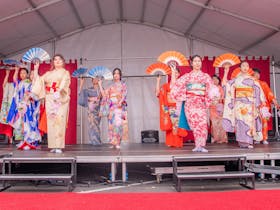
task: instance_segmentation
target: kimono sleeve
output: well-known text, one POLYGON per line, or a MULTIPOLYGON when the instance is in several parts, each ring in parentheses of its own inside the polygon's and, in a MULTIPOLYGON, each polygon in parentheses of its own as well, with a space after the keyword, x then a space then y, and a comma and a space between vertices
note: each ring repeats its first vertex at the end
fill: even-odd
POLYGON ((42 76, 37 76, 34 80, 32 84, 31 92, 36 96, 38 100, 41 99, 45 98, 45 88, 44 75, 42 76))
POLYGON ((171 88, 170 95, 173 100, 178 101, 186 101, 186 88, 187 78, 187 74, 184 75, 177 80, 176 80, 174 84, 172 84, 170 88, 171 88))
POLYGON ((227 82, 225 86, 225 90, 224 94, 225 94, 224 108, 222 124, 223 127, 226 132, 234 132, 235 130, 235 113, 234 108, 235 94, 235 90, 234 81, 236 80, 231 80, 227 82))
POLYGON ((83 107, 87 107, 88 105, 87 91, 88 90, 84 89, 78 94, 78 104, 83 107))

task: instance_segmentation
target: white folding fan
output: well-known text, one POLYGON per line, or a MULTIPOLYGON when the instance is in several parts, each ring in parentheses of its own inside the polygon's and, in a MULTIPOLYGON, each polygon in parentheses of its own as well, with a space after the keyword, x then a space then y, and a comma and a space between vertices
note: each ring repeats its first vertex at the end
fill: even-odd
POLYGON ((95 77, 104 78, 106 80, 113 80, 113 75, 111 71, 106 67, 102 66, 97 66, 93 68, 88 71, 87 75, 90 77, 97 78, 95 77))
POLYGON ((38 60, 42 62, 48 60, 50 60, 50 56, 49 55, 46 51, 41 48, 33 48, 29 49, 24 55, 23 54, 22 61, 29 63, 33 62, 34 60, 38 60))

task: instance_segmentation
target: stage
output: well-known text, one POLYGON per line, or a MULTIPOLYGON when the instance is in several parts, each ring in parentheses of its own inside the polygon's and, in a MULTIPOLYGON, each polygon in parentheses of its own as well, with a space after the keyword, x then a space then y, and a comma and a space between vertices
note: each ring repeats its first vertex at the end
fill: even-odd
POLYGON ((225 144, 207 144, 208 153, 197 153, 191 151, 194 146, 193 143, 186 143, 183 148, 171 148, 162 143, 157 144, 139 143, 126 143, 121 145, 121 150, 110 148, 110 145, 106 144, 100 146, 84 145, 67 145, 62 154, 58 154, 50 153, 46 145, 41 145, 38 150, 24 151, 18 151, 14 145, 0 145, 0 157, 8 157, 23 159, 35 159, 39 163, 44 160, 68 158, 75 158, 77 165, 85 163, 102 163, 111 165, 111 172, 112 176, 110 180, 115 181, 117 173, 121 173, 123 182, 128 181, 126 176, 128 164, 133 163, 171 163, 174 156, 179 157, 202 157, 206 159, 215 156, 242 155, 246 155, 248 161, 260 161, 260 164, 264 164, 264 160, 268 160, 273 167, 275 165, 275 161, 280 160, 280 142, 270 142, 270 145, 257 144, 254 149, 240 149, 237 144, 233 143, 225 144), (121 164, 121 172, 117 171, 118 167, 115 167, 119 164, 121 164))

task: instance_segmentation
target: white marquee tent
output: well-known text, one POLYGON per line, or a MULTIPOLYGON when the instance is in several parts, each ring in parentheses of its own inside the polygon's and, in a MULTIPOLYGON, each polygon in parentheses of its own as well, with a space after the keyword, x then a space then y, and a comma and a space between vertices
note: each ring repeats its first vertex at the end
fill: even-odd
MULTIPOLYGON (((36 46, 41 47, 51 54, 60 53, 64 55, 66 59, 78 59, 80 65, 90 68, 97 65, 103 65, 109 68, 121 67, 125 75, 143 75, 146 67, 156 61, 157 56, 165 50, 177 50, 188 56, 195 54, 212 57, 227 52, 231 52, 241 56, 275 56, 276 73, 280 72, 280 27, 278 22, 280 18, 280 1, 275 0, 137 0, 6 0, 0 0, 0 59, 9 58, 20 59, 26 50, 36 46)), ((153 129, 158 129, 158 103, 154 93, 155 80, 150 78, 131 78, 127 80, 129 92, 128 98, 129 106, 129 118, 130 138, 132 142, 140 142, 140 130, 153 129)), ((85 118, 85 111, 79 111, 78 116, 78 131, 78 140, 87 143, 87 124, 81 125, 85 118)), ((106 123, 102 122, 102 130, 106 130, 106 123)), ((278 73, 275 80, 280 79, 278 73)))

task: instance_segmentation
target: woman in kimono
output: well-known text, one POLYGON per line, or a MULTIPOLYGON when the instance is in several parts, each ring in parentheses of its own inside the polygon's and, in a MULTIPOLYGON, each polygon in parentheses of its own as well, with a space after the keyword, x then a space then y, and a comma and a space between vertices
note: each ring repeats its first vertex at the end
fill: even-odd
POLYGON ((198 54, 192 57, 191 63, 192 67, 192 71, 181 76, 171 87, 171 96, 174 100, 179 101, 185 101, 185 112, 187 120, 191 130, 193 131, 195 142, 195 148, 191 151, 196 152, 209 152, 205 147, 208 134, 207 123, 207 112, 211 101, 210 99, 209 92, 213 85, 211 78, 209 75, 201 71, 202 63, 202 59, 198 54))
POLYGON ((100 128, 100 122, 101 118, 99 114, 100 110, 100 106, 101 100, 102 99, 101 94, 98 83, 98 78, 93 78, 92 81, 92 87, 84 89, 82 89, 84 84, 85 79, 83 78, 81 79, 79 95, 78 99, 79 105, 84 106, 82 107, 87 107, 88 117, 88 123, 89 127, 88 129, 89 141, 90 141, 92 145, 101 145, 100 128))
POLYGON ((212 78, 214 85, 219 89, 220 97, 214 97, 209 108, 210 112, 211 130, 211 137, 212 135, 211 142, 214 143, 226 143, 228 142, 226 133, 222 126, 223 106, 224 97, 223 90, 220 84, 221 83, 221 79, 216 75, 213 75, 212 78))
POLYGON ((254 141, 262 141, 262 127, 260 114, 261 112, 261 107, 265 105, 265 97, 259 83, 253 77, 248 74, 249 68, 248 62, 244 61, 240 65, 240 72, 236 78, 230 80, 226 83, 225 98, 224 110, 223 117, 223 125, 224 129, 228 132, 235 132, 236 138, 241 148, 247 148, 252 149, 254 141))
POLYGON ((65 60, 62 55, 56 54, 53 58, 51 64, 51 69, 41 76, 38 75, 39 64, 38 60, 34 66, 34 84, 32 92, 37 95, 40 99, 45 98, 45 103, 47 124, 48 146, 51 149, 50 152, 57 153, 62 153, 62 149, 65 148, 65 136, 68 119, 69 106, 70 98, 70 73, 65 68, 65 60))
MULTIPOLYGON (((157 77, 156 90, 156 95, 159 99, 160 107, 160 129, 166 132, 166 145, 169 147, 179 147, 177 148, 183 147, 183 139, 182 137, 178 135, 178 126, 179 116, 176 105, 176 102, 171 99, 170 94, 170 84, 169 82, 164 84, 160 87, 160 83, 161 77, 159 76, 157 77)), ((173 67, 172 70, 172 79, 176 80, 179 77, 180 73, 178 69, 176 67, 173 71, 173 67)), ((172 83, 174 82, 173 80, 172 83)))
POLYGON ((13 83, 9 83, 8 80, 9 76, 11 71, 10 70, 6 70, 4 80, 2 85, 3 95, 1 107, 0 116, 0 123, 5 124, 7 124, 7 117, 10 107, 14 93, 14 88, 13 83))
MULTIPOLYGON (((254 75, 253 75, 259 83, 264 93, 266 100, 266 102, 265 107, 267 108, 267 112, 271 112, 271 104, 274 104, 275 108, 279 110, 279 106, 275 96, 274 95, 268 84, 264 81, 260 80, 260 76, 261 72, 259 69, 255 68, 253 68, 254 75)), ((268 122, 270 117, 267 117, 261 116, 262 124, 262 132, 263 138, 261 142, 264 144, 269 144, 268 139, 268 122)), ((269 114, 270 116, 270 113, 269 114)))
POLYGON ((19 67, 16 66, 13 79, 15 88, 14 95, 9 112, 7 119, 9 123, 14 129, 14 135, 15 141, 21 141, 17 145, 18 149, 28 150, 32 149, 36 149, 36 147, 41 140, 41 136, 38 128, 39 112, 40 103, 38 99, 35 95, 31 93, 32 83, 31 78, 32 80, 32 74, 30 80, 28 77, 28 71, 25 67, 19 71, 19 67), (20 76, 20 82, 18 79, 18 71, 20 76))
POLYGON ((118 68, 113 69, 113 78, 114 82, 108 89, 104 90, 102 86, 102 80, 99 80, 99 86, 103 98, 102 102, 102 106, 108 108, 108 134, 109 140, 113 147, 120 149, 121 140, 126 140, 123 138, 128 136, 127 121, 127 104, 126 100, 127 94, 127 87, 125 83, 121 80, 122 74, 121 70, 118 68))

